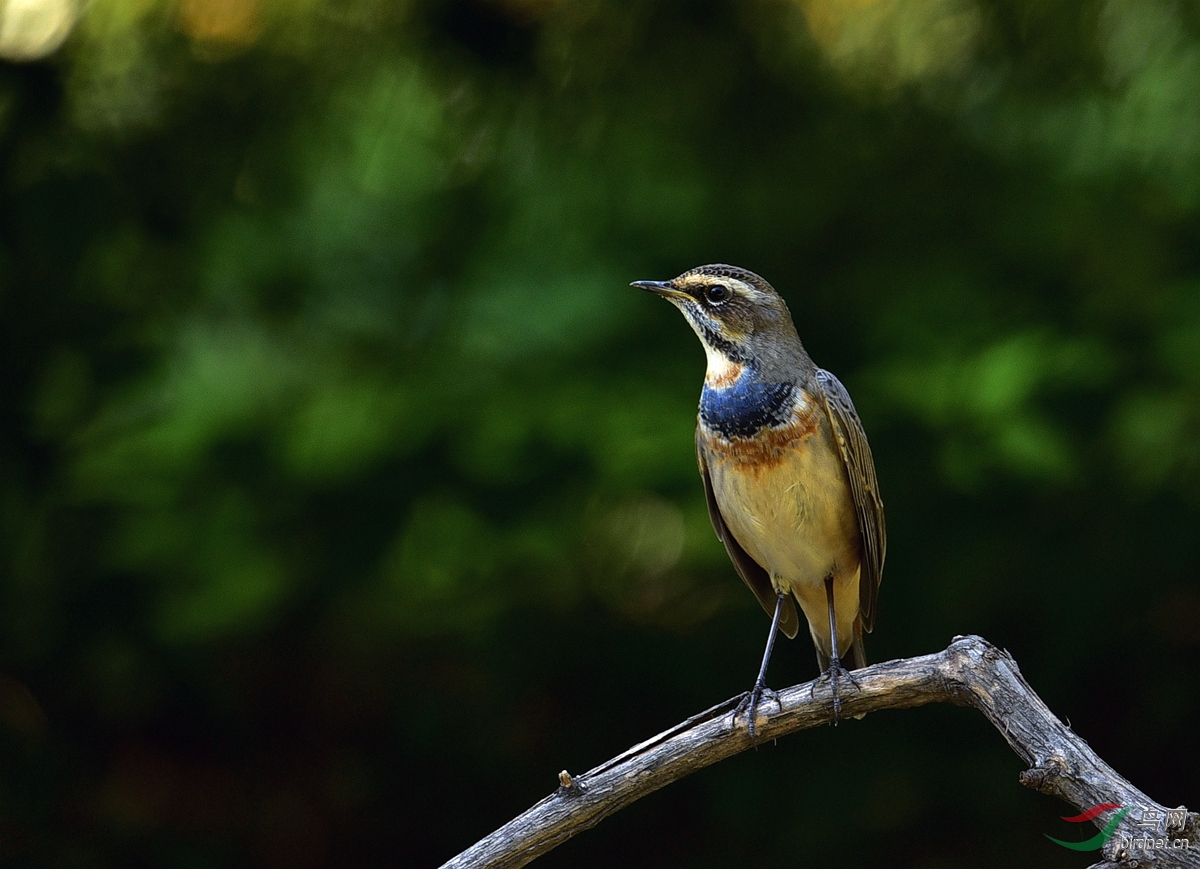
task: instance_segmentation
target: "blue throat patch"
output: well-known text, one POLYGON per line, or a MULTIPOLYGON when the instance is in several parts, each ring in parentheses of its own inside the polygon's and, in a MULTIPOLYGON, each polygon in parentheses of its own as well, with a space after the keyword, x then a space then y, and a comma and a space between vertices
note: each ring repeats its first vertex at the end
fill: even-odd
POLYGON ((790 419, 791 404, 795 386, 791 383, 767 383, 757 379, 756 373, 748 366, 734 383, 725 388, 713 388, 705 384, 700 399, 700 418, 707 427, 724 437, 752 437, 765 427, 782 424, 790 419))

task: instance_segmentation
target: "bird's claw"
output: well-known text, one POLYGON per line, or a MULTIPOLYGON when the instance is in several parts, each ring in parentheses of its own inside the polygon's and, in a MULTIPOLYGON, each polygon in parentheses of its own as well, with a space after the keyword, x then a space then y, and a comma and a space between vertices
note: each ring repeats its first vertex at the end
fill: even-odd
POLYGON ((843 678, 852 684, 856 690, 861 690, 861 685, 841 664, 840 660, 835 658, 825 672, 813 682, 810 688, 810 699, 818 682, 829 682, 833 698, 834 723, 835 727, 840 718, 841 706, 841 701, 838 689, 839 680, 843 678))
POLYGON ((744 712, 746 713, 749 733, 752 741, 756 739, 757 734, 756 727, 757 710, 763 698, 767 698, 782 710, 782 706, 778 693, 762 684, 756 684, 753 689, 745 694, 733 713, 732 723, 736 725, 737 718, 744 712))

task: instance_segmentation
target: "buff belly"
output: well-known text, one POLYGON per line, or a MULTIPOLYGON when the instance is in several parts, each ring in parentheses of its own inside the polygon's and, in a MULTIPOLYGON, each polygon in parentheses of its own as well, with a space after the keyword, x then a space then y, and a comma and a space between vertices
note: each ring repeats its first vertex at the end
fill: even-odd
POLYGON ((750 556, 766 569, 776 590, 793 593, 809 623, 814 642, 828 654, 831 650, 825 579, 833 576, 839 651, 844 653, 855 639, 854 623, 859 610, 859 532, 846 472, 826 423, 764 456, 748 456, 745 451, 709 450, 709 468, 714 494, 729 530, 750 556))

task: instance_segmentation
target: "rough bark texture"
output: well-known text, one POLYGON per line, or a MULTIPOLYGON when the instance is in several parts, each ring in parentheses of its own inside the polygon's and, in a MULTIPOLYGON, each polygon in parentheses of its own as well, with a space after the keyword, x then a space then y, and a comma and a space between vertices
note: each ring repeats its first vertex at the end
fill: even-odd
MULTIPOLYGON (((974 707, 985 715, 1029 767, 1019 778, 1022 784, 1065 801, 1081 813, 1102 802, 1138 807, 1126 815, 1099 854, 1103 861, 1092 867, 1200 867, 1200 815, 1161 806, 1116 773, 1048 709, 1025 681, 1011 655, 977 636, 957 637, 946 650, 936 654, 881 663, 853 672, 858 689, 842 684, 842 716, 847 717, 941 702, 974 707), (1189 840, 1188 849, 1157 847, 1145 840, 1189 840), (1158 821, 1154 828, 1144 823, 1156 810, 1158 821)), ((753 746, 744 716, 732 721, 732 712, 742 698, 736 697, 693 717, 578 777, 561 772, 557 791, 447 863, 442 868, 520 867, 636 800, 695 771, 753 746)), ((829 684, 820 681, 796 686, 779 692, 779 707, 768 700, 761 705, 757 719, 758 741, 765 742, 833 720, 829 684)), ((1101 829, 1113 816, 1105 812, 1093 822, 1101 829)))

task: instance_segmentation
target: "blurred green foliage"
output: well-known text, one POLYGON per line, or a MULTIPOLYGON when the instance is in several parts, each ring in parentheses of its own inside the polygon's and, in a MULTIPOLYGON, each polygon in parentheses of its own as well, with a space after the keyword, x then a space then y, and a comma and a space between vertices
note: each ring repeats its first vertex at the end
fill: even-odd
MULTIPOLYGON (((1193 536, 1200 510, 1200 12, 1160 0, 977 3, 973 0, 771 0, 613 3, 600 0, 97 0, 82 6, 46 0, 41 31, 0 5, 0 134, 0 859, 12 866, 436 865, 552 790, 559 768, 580 772, 687 715, 750 686, 768 625, 708 528, 691 443, 704 356, 675 312, 625 285, 720 260, 759 270, 788 298, 809 352, 853 391, 875 451, 892 537, 872 659, 929 652, 970 631, 1013 650, 1031 684, 1111 763, 1161 802, 1196 806, 1200 590, 1193 536)), ((546 857, 548 865, 1009 865, 1079 865, 1046 841, 1063 807, 1016 785, 1017 762, 993 731, 960 710, 922 709, 793 737, 663 791, 546 857)), ((801 642, 777 651, 772 684, 813 677, 811 651, 801 642)))

